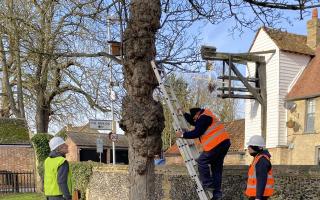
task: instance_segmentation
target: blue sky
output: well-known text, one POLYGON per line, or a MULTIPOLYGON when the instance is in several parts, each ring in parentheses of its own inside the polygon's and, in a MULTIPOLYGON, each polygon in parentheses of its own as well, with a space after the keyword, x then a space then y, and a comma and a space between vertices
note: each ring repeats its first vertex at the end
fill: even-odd
MULTIPOLYGON (((205 27, 201 29, 201 36, 203 40, 201 45, 215 46, 219 52, 226 52, 239 53, 248 51, 255 37, 256 31, 247 29, 244 29, 242 33, 238 32, 230 32, 233 24, 231 20, 226 20, 225 22, 217 25, 213 25, 208 23, 205 27)), ((280 28, 283 30, 288 32, 297 34, 306 35, 307 33, 307 29, 306 25, 307 21, 311 19, 311 12, 304 16, 304 19, 300 20, 299 17, 299 12, 295 11, 286 11, 285 14, 286 16, 290 17, 291 25, 288 21, 284 21, 276 28, 280 28)), ((241 101, 238 109, 239 118, 244 118, 244 101, 241 101)), ((240 71, 245 74, 245 68, 240 66, 240 71)))
MULTIPOLYGON (((232 52, 236 53, 248 51, 256 33, 252 30, 246 29, 240 36, 240 32, 236 32, 232 34, 229 30, 232 28, 232 24, 230 20, 226 20, 225 22, 217 25, 207 24, 202 30, 203 44, 217 47, 217 51, 222 52, 232 52)), ((295 11, 287 11, 285 14, 290 17, 291 25, 287 22, 283 21, 283 23, 279 24, 283 30, 287 30, 289 32, 299 34, 306 35, 306 23, 311 17, 310 13, 305 16, 303 20, 299 20, 299 12, 295 11)))

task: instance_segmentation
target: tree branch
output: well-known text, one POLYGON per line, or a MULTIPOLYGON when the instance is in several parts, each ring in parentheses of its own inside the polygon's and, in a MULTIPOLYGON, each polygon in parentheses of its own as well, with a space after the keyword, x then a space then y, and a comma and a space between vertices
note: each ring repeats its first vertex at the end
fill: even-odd
POLYGON ((106 57, 111 59, 119 64, 123 63, 121 61, 121 60, 116 57, 105 52, 98 52, 96 53, 54 53, 53 56, 60 57, 67 57, 65 58, 70 57, 106 57))
POLYGON ((280 3, 264 1, 263 2, 255 0, 243 0, 243 1, 248 3, 251 4, 258 6, 266 7, 271 8, 281 9, 290 10, 301 10, 313 8, 318 7, 320 7, 320 4, 316 4, 308 6, 304 5, 307 3, 305 2, 303 2, 299 4, 294 4, 280 3))
POLYGON ((110 112, 110 109, 104 108, 96 103, 91 96, 80 88, 71 85, 67 85, 53 91, 49 96, 49 104, 53 100, 55 96, 59 95, 67 91, 71 91, 84 95, 84 96, 87 100, 87 101, 92 108, 96 108, 102 111, 103 112, 110 112))

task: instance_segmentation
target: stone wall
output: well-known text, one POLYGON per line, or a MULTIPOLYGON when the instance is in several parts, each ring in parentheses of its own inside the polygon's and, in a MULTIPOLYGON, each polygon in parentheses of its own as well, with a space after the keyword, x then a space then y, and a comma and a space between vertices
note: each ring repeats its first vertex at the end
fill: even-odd
POLYGON ((34 149, 30 146, 32 145, 0 145, 0 161, 1 159, 0 166, 0 171, 4 171, 23 172, 27 172, 34 171, 35 169, 35 158, 34 149))
POLYGON ((295 101, 296 105, 297 105, 295 110, 291 112, 292 111, 287 112, 288 116, 288 120, 292 119, 295 123, 293 128, 287 128, 288 132, 288 144, 289 146, 287 154, 284 156, 287 158, 287 162, 281 164, 294 165, 311 165, 318 164, 320 159, 319 160, 320 146, 320 98, 316 98, 315 104, 316 108, 315 117, 315 131, 312 133, 305 133, 306 113, 306 100, 295 101))
MULTIPOLYGON (((246 163, 246 152, 244 151, 234 151, 232 152, 228 152, 224 160, 224 164, 227 165, 245 165, 246 163)), ((181 155, 180 154, 178 155, 173 155, 167 156, 165 157, 166 163, 166 165, 184 165, 184 162, 181 155)), ((248 159, 250 159, 250 163, 252 161, 252 157, 249 155, 248 159)), ((248 162, 249 164, 249 161, 248 162)))
MULTIPOLYGON (((276 180, 276 192, 272 200, 320 200, 320 167, 316 166, 274 166, 274 172, 276 180)), ((105 165, 94 169, 93 175, 91 178, 87 192, 87 200, 128 200, 128 170, 127 166, 115 166, 105 165)), ((199 200, 193 185, 184 166, 164 166, 156 168, 156 183, 155 200, 199 200)), ((247 166, 227 166, 224 171, 223 188, 224 196, 224 200, 239 200, 246 199, 243 195, 246 182, 246 174, 247 166)))

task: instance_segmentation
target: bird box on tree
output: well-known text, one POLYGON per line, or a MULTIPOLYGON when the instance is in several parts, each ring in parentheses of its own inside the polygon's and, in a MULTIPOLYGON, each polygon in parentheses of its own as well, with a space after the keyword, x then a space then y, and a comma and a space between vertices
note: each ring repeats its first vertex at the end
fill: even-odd
POLYGON ((108 41, 108 43, 110 46, 111 50, 111 54, 114 56, 120 56, 121 54, 121 43, 117 41, 108 41))

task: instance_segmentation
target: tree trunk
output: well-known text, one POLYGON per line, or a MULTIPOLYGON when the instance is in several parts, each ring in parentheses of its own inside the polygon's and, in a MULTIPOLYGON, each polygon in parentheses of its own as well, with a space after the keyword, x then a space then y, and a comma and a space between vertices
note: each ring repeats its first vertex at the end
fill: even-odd
POLYGON ((45 97, 46 96, 42 93, 44 92, 39 92, 37 97, 36 110, 36 127, 37 133, 46 133, 48 132, 48 128, 50 113, 50 105, 46 102, 45 97))
POLYGON ((1 94, 2 92, 1 97, 1 102, 2 106, 1 104, 0 117, 2 117, 9 118, 10 116, 10 109, 9 100, 7 96, 7 91, 5 86, 6 84, 5 85, 5 80, 3 77, 2 82, 2 89, 1 94))
POLYGON ((164 127, 164 121, 163 112, 161 104, 153 100, 152 95, 157 83, 151 67, 150 61, 155 58, 155 35, 160 25, 161 7, 160 0, 133 0, 130 5, 130 16, 128 24, 124 34, 124 52, 125 56, 124 63, 124 84, 127 94, 123 100, 122 105, 123 111, 122 116, 121 127, 126 133, 129 143, 129 165, 130 187, 129 200, 150 200, 154 199, 154 155, 159 154, 161 150, 161 133, 164 127))

